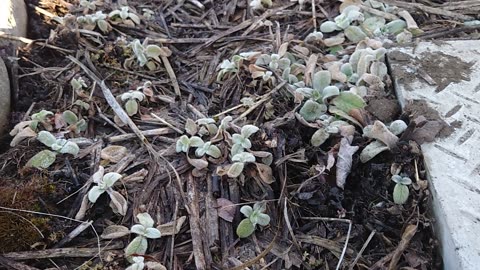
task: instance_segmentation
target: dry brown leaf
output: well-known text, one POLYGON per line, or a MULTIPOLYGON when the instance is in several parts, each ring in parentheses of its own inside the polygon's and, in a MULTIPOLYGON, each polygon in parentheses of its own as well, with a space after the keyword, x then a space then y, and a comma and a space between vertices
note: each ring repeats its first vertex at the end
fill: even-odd
POLYGON ((85 216, 87 209, 88 211, 89 206, 89 202, 87 194, 83 197, 80 208, 75 217, 76 220, 82 220, 85 216))
POLYGON ((125 215, 128 209, 127 202, 125 198, 119 192, 115 191, 111 191, 110 190, 109 195, 111 199, 110 204, 109 204, 113 211, 123 216, 125 215))
POLYGON ((258 173, 263 183, 264 182, 266 184, 270 184, 274 182, 276 180, 274 180, 271 167, 262 163, 255 163, 257 170, 258 173))
POLYGON ((236 206, 234 203, 227 199, 223 198, 218 198, 217 200, 218 212, 218 216, 225 220, 229 222, 232 222, 234 218, 236 211, 236 206))
POLYGON ((178 218, 177 217, 175 229, 174 231, 174 224, 175 222, 173 221, 163 224, 157 226, 157 229, 161 231, 162 236, 168 236, 173 235, 178 233, 186 220, 186 216, 182 216, 178 218))
POLYGON ((12 140, 10 144, 11 147, 13 147, 25 139, 30 138, 36 137, 37 135, 37 133, 27 126, 18 132, 12 140))
POLYGON ((352 162, 352 155, 360 148, 357 146, 351 146, 346 138, 341 138, 340 146, 337 158, 336 175, 336 182, 337 186, 343 189, 347 178, 351 170, 352 162))
POLYGON ((111 225, 107 227, 106 227, 100 237, 103 239, 113 239, 120 238, 122 237, 130 234, 130 232, 128 228, 124 226, 120 225, 111 225))
POLYGON ((121 159, 127 155, 128 151, 126 147, 117 145, 111 145, 101 150, 101 158, 105 160, 107 160, 113 163, 118 163, 121 159))
POLYGON ((405 251, 409 244, 411 240, 415 234, 417 230, 417 225, 413 225, 409 224, 405 229, 405 230, 402 235, 402 238, 395 251, 393 255, 389 265, 388 270, 393 270, 397 269, 397 265, 404 251, 405 251))

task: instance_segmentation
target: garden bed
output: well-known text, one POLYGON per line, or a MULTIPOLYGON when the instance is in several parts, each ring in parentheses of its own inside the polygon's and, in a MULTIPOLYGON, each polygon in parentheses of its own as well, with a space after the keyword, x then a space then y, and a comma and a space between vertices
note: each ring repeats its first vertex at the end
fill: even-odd
MULTIPOLYGON (((409 35, 424 36, 442 33, 431 20, 452 14, 412 13, 420 29, 402 21, 408 15, 367 2, 346 7, 348 3, 317 4, 275 1, 271 7, 256 11, 244 1, 198 1, 172 2, 128 1, 128 9, 121 10, 120 3, 101 2, 33 1, 29 2, 29 38, 36 40, 22 48, 19 54, 12 122, 22 136, 4 138, 0 158, 0 217, 2 246, 0 264, 42 268, 57 267, 88 269, 103 266, 109 269, 122 269, 145 262, 155 269, 206 269, 394 269, 398 268, 441 269, 441 262, 430 209, 431 198, 416 131, 417 118, 432 112, 417 103, 401 112, 384 61, 385 47, 398 41, 409 42, 409 35), (343 28, 320 32, 324 21, 347 15, 349 9, 371 20, 374 35, 355 13, 350 14, 349 25, 362 27, 365 37, 356 41, 358 33, 343 35, 343 28), (400 26, 387 23, 401 19, 400 26), (148 234, 138 228, 151 227, 148 234), (376 154, 367 154, 366 146, 376 154), (404 193, 392 196, 396 189, 404 193)), ((469 29, 444 35, 463 35, 475 30, 469 29)), ((453 15, 473 16, 459 9, 453 15)))

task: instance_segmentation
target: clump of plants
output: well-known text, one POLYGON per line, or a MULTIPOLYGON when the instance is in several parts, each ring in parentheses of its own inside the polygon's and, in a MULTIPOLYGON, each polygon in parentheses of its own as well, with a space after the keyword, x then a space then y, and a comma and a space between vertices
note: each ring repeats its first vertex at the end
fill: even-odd
POLYGON ((263 226, 267 226, 270 222, 270 216, 264 212, 266 211, 266 204, 261 202, 256 202, 253 207, 246 205, 241 207, 240 212, 246 217, 239 224, 236 230, 237 235, 241 238, 245 238, 251 235, 255 230, 257 225, 263 226))
POLYGON ((54 135, 47 131, 41 131, 38 133, 37 140, 39 141, 51 149, 52 150, 43 150, 35 155, 27 162, 26 167, 33 167, 41 169, 45 169, 49 167, 54 163, 58 154, 70 154, 75 156, 79 153, 79 148, 77 144, 73 142, 69 141, 65 139, 57 139, 54 135))
POLYGON ((126 59, 124 65, 128 68, 132 68, 134 64, 136 64, 141 67, 145 66, 150 70, 157 70, 161 61, 161 57, 167 57, 171 55, 171 51, 165 47, 160 47, 156 45, 148 44, 149 41, 147 37, 142 43, 137 39, 136 39, 129 43, 128 47, 130 47, 134 54, 129 58, 126 59))
POLYGON ((246 169, 249 164, 253 164, 257 172, 256 176, 265 184, 269 184, 274 181, 270 165, 272 161, 272 157, 271 153, 264 151, 252 151, 253 144, 251 139, 253 135, 259 131, 258 127, 251 125, 245 125, 241 128, 231 123, 232 117, 226 116, 217 127, 215 119, 207 118, 199 119, 195 121, 188 119, 185 128, 189 135, 183 135, 176 141, 176 151, 185 153, 188 161, 194 168, 194 175, 203 175, 210 164, 217 165, 217 175, 225 175, 231 178, 237 178, 244 179, 246 169), (228 165, 221 165, 226 162, 228 165))

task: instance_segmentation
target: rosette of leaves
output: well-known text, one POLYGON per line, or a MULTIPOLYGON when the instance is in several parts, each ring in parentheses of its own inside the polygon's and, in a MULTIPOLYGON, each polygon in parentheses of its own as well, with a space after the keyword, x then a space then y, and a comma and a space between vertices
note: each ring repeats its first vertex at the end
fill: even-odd
POLYGON ((77 22, 82 25, 84 29, 90 30, 94 30, 98 25, 98 27, 103 33, 107 33, 110 31, 111 27, 109 23, 107 21, 107 15, 105 14, 102 11, 98 11, 94 14, 88 14, 84 16, 81 16, 77 17, 77 22))
POLYGON ((131 12, 130 7, 126 6, 124 6, 119 9, 115 10, 114 10, 108 14, 108 17, 114 21, 115 22, 120 22, 127 25, 132 26, 139 25, 140 23, 140 18, 135 13, 131 12))
POLYGON ((255 230, 257 224, 262 226, 266 226, 270 223, 270 219, 269 215, 264 213, 266 211, 266 207, 265 203, 255 203, 253 207, 246 205, 241 207, 240 211, 246 218, 241 221, 238 226, 236 231, 237 235, 241 238, 245 238, 251 235, 255 230))
POLYGON ((44 150, 40 152, 35 155, 27 162, 26 167, 33 167, 41 169, 46 169, 55 162, 57 154, 70 154, 75 156, 79 153, 79 148, 77 144, 64 139, 56 139, 50 132, 46 131, 41 131, 38 133, 37 140, 38 140, 45 145, 51 148, 53 151, 48 150, 44 150))
POLYGON ((27 121, 23 121, 15 125, 11 132, 9 133, 13 138, 10 144, 10 146, 14 147, 22 141, 28 138, 32 138, 37 136, 38 125, 41 124, 43 128, 51 131, 53 128, 49 118, 51 116, 53 116, 53 112, 44 110, 40 111, 40 112, 32 114, 31 120, 27 121))
POLYGON ((70 130, 76 133, 77 134, 86 130, 87 128, 87 122, 83 118, 79 120, 76 114, 69 110, 63 112, 62 117, 64 120, 69 126, 68 125, 68 130, 70 130))
POLYGON ((219 66, 219 72, 217 76, 217 81, 222 81, 225 76, 226 75, 231 74, 235 74, 239 72, 241 61, 245 58, 240 55, 234 55, 231 61, 227 59, 223 60, 221 64, 219 66))
MULTIPOLYGON (((360 11, 360 7, 356 5, 350 5, 343 10, 338 16, 334 18, 334 21, 327 21, 321 24, 320 31, 324 33, 330 33, 335 31, 339 31, 343 30, 346 37, 353 42, 358 42, 366 38, 367 36, 360 27, 351 24, 357 21, 360 22, 364 21, 364 14, 360 11)), ((333 45, 339 45, 337 44, 330 44, 333 45)))
POLYGON ((147 66, 149 70, 157 70, 161 61, 161 57, 166 57, 170 56, 172 52, 168 48, 164 47, 160 47, 156 45, 148 45, 148 37, 142 43, 137 39, 134 40, 128 45, 132 50, 134 54, 133 56, 125 60, 125 66, 129 68, 131 67, 136 57, 138 65, 141 67, 147 66))
POLYGON ((218 132, 218 128, 215 123, 216 123, 214 119, 210 118, 201 118, 195 121, 195 122, 197 126, 197 131, 198 135, 202 137, 204 136, 213 135, 217 133, 218 132))
POLYGON ((388 75, 388 69, 384 62, 384 57, 386 52, 385 48, 374 49, 368 48, 358 49, 350 56, 348 64, 342 65, 341 71, 346 74, 349 79, 349 82, 354 83, 358 86, 366 85, 373 90, 383 90, 384 86, 383 80, 388 75))
POLYGON ((189 137, 183 134, 176 142, 176 153, 182 152, 186 153, 187 158, 188 162, 192 165, 198 170, 204 169, 208 166, 208 162, 202 158, 198 159, 194 159, 190 158, 189 153, 190 148, 193 147, 197 148, 194 154, 198 157, 203 157, 205 154, 214 158, 218 158, 221 156, 221 152, 219 148, 210 142, 205 143, 201 138, 197 136, 193 136, 189 137))
POLYGON ((254 10, 262 10, 262 9, 271 7, 273 3, 272 0, 250 0, 249 6, 254 10))
POLYGON ((83 78, 81 77, 77 77, 79 78, 72 78, 72 80, 70 82, 71 85, 73 90, 77 93, 81 91, 85 86, 86 89, 87 85, 83 78))
POLYGON ((344 126, 348 126, 351 125, 347 122, 342 120, 335 120, 335 117, 326 115, 323 115, 320 119, 320 123, 321 125, 319 129, 313 134, 310 141, 312 145, 312 146, 317 147, 322 145, 330 136, 334 134, 338 134, 340 131, 340 127, 344 126))
POLYGON ((243 171, 246 164, 249 163, 254 163, 256 159, 254 155, 250 153, 246 152, 240 152, 242 153, 238 153, 232 157, 232 161, 233 163, 229 168, 227 173, 228 177, 233 178, 235 178, 241 175, 243 171))
POLYGON ((167 270, 167 268, 161 264, 157 262, 151 261, 145 262, 145 257, 141 256, 135 256, 131 258, 132 262, 132 264, 125 269, 128 270, 142 270, 146 267, 148 268, 146 269, 163 270, 167 270))
POLYGON ((373 125, 369 125, 364 128, 363 132, 365 137, 375 139, 365 147, 362 151, 360 155, 360 160, 363 164, 367 162, 377 155, 384 151, 389 150, 395 148, 398 141, 398 137, 397 136, 404 132, 407 127, 407 125, 404 121, 400 120, 396 120, 391 123, 388 127, 380 121, 375 121, 373 125))
POLYGON ((103 166, 99 166, 98 170, 92 177, 95 184, 88 192, 88 199, 91 203, 95 203, 102 194, 106 192, 109 196, 111 200, 109 205, 115 213, 125 216, 127 209, 127 202, 123 195, 112 189, 115 183, 122 178, 122 175, 112 172, 104 174, 105 170, 103 166))
POLYGON ((239 153, 240 153, 244 151, 244 149, 249 149, 253 146, 249 138, 252 134, 256 133, 259 129, 259 128, 253 125, 244 125, 241 129, 241 130, 240 134, 233 134, 232 137, 232 142, 233 144, 231 150, 231 155, 232 157, 239 153))
POLYGON ((270 68, 270 69, 274 71, 279 69, 283 71, 284 70, 289 67, 291 63, 290 59, 286 57, 282 57, 278 54, 273 54, 269 55, 267 54, 263 54, 259 56, 255 62, 255 65, 260 66, 266 66, 270 68))
POLYGON ((142 15, 144 19, 149 20, 153 20, 154 18, 155 12, 153 10, 146 8, 144 8, 142 9, 143 13, 142 15))
POLYGON ((139 222, 139 223, 132 226, 130 230, 133 233, 138 234, 128 245, 125 249, 125 255, 130 262, 134 262, 132 256, 133 254, 138 255, 144 255, 148 247, 148 243, 147 239, 156 239, 161 237, 161 233, 158 229, 153 227, 154 221, 151 216, 147 213, 140 213, 136 216, 139 222))
POLYGON ((391 180, 395 182, 396 184, 394 188, 393 195, 394 202, 397 204, 403 204, 408 200, 409 194, 409 190, 408 186, 412 183, 411 179, 407 177, 403 177, 399 175, 393 175, 391 179, 391 180))
POLYGON ((99 2, 97 1, 83 0, 79 0, 81 1, 79 2, 80 6, 86 9, 94 11, 96 10, 96 4, 99 2))
POLYGON ((130 92, 124 93, 120 96, 120 99, 124 102, 124 106, 126 111, 129 116, 132 116, 138 113, 139 103, 143 101, 145 97, 145 95, 141 92, 137 90, 131 90, 130 92))

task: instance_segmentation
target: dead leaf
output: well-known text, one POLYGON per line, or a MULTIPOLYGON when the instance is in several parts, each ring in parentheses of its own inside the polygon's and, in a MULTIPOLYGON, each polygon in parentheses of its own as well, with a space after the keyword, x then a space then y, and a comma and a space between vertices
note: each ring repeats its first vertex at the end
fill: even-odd
POLYGON ((122 237, 130 234, 130 232, 128 228, 124 226, 118 225, 111 225, 107 227, 106 227, 100 237, 103 239, 113 239, 120 238, 122 237))
POLYGON ((227 199, 223 198, 218 198, 217 200, 218 212, 218 216, 225 220, 229 222, 232 222, 234 218, 236 211, 236 206, 234 203, 227 199))
POLYGON ((117 145, 111 145, 101 150, 101 158, 105 160, 107 160, 113 163, 118 163, 121 159, 127 155, 128 151, 126 147, 117 145))
POLYGON ((257 171, 263 183, 264 182, 266 184, 270 184, 274 182, 276 180, 274 180, 271 167, 262 163, 255 163, 257 171))
POLYGON ((187 154, 187 159, 190 164, 196 168, 196 169, 201 170, 208 167, 208 162, 206 160, 202 159, 191 159, 187 154))
POLYGON ((372 126, 368 126, 364 128, 364 135, 370 138, 376 139, 382 142, 390 148, 388 149, 392 149, 396 148, 396 145, 398 141, 398 137, 391 132, 383 123, 377 120, 376 120, 372 126))
POLYGON ((336 181, 337 186, 343 189, 348 175, 350 172, 352 164, 352 155, 360 148, 357 146, 351 146, 346 138, 341 138, 340 146, 337 158, 336 181))
POLYGON ((393 270, 397 269, 397 265, 404 251, 405 251, 409 244, 411 240, 415 234, 417 230, 417 225, 413 225, 409 224, 405 229, 405 230, 402 235, 402 238, 395 251, 393 255, 389 265, 388 270, 393 270))
POLYGON ((22 141, 28 138, 32 138, 37 136, 37 133, 27 126, 18 132, 12 140, 10 144, 11 147, 13 147, 20 143, 22 141))
POLYGON ((110 206, 114 212, 119 214, 123 216, 125 215, 128 209, 126 200, 123 196, 123 195, 116 191, 109 191, 109 194, 111 199, 110 206))
POLYGON ((174 231, 174 224, 175 222, 173 221, 163 224, 157 226, 157 229, 161 231, 162 236, 167 236, 171 235, 178 234, 186 219, 186 216, 182 216, 178 218, 177 217, 175 229, 174 231))
POLYGON ((75 217, 75 219, 80 220, 82 220, 85 216, 87 209, 88 211, 89 206, 89 202, 87 194, 83 197, 80 208, 75 217))

